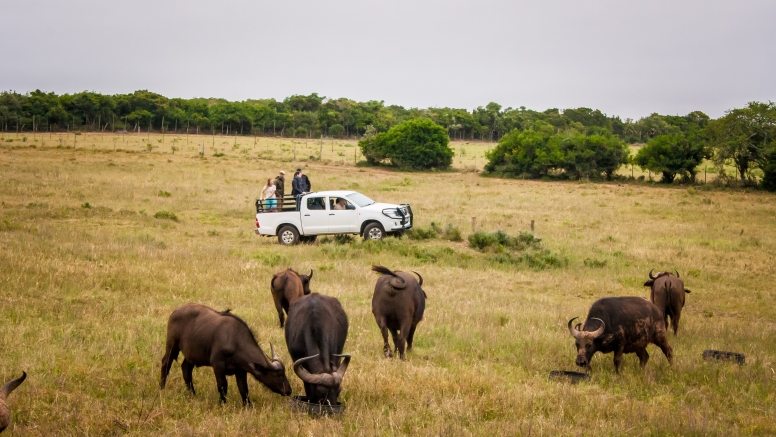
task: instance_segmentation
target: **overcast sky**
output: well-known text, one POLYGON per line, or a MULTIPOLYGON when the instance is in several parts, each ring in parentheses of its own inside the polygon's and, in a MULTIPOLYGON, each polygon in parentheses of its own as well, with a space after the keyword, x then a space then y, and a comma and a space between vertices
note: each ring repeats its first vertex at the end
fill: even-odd
POLYGON ((652 113, 683 114, 699 109, 714 117, 753 100, 776 100, 776 1, 623 1, 449 1, 197 1, 60 1, 0 0, 0 42, 0 89, 26 92, 36 89, 66 94, 86 90, 112 94, 147 89, 171 97, 217 97, 238 100, 316 93, 332 98, 345 97, 361 101, 379 100, 408 107, 455 107, 472 109, 492 101, 508 106, 539 109, 587 106, 624 118, 638 118, 652 113))

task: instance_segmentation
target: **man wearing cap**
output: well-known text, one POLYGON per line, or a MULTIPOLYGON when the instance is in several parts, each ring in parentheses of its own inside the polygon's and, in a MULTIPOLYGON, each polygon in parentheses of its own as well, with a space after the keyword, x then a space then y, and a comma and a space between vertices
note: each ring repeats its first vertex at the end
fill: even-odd
POLYGON ((279 211, 283 211, 283 205, 284 201, 283 199, 284 193, 284 189, 285 171, 281 170, 279 174, 275 179, 275 185, 276 189, 275 193, 277 198, 278 208, 279 211))

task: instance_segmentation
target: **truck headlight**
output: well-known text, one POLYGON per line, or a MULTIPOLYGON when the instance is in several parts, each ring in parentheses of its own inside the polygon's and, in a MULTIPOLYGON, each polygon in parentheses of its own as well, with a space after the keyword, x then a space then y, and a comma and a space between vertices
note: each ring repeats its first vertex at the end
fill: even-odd
POLYGON ((382 210, 382 213, 388 217, 394 219, 401 219, 403 218, 397 208, 387 208, 382 210))

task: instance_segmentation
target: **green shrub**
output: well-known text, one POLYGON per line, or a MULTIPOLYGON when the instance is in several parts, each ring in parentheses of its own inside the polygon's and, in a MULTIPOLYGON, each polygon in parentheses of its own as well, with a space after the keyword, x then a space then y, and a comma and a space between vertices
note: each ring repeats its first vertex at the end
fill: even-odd
POLYGON ((419 226, 415 226, 409 230, 405 233, 409 239, 414 240, 424 240, 436 238, 438 234, 434 228, 432 222, 432 226, 425 228, 419 226))
POLYGON ((450 241, 457 242, 463 241, 462 233, 459 228, 452 225, 453 224, 448 224, 445 229, 443 234, 443 238, 450 241))
POLYGON ((449 146, 449 138, 445 129, 428 119, 420 118, 406 121, 395 126, 386 132, 362 139, 358 144, 368 162, 375 165, 380 164, 389 164, 403 170, 445 169, 450 167, 454 153, 449 146))
POLYGON ((765 158, 763 163, 761 165, 764 175, 761 183, 763 188, 769 191, 776 191, 776 147, 772 147, 772 150, 765 154, 765 158))
POLYGON ((329 136, 335 138, 340 138, 344 135, 345 131, 345 129, 342 125, 338 124, 333 124, 335 125, 330 126, 328 130, 329 136))
POLYGON ((508 249, 521 251, 530 248, 540 249, 540 240, 536 239, 533 234, 522 232, 516 236, 511 236, 500 230, 493 233, 489 233, 484 231, 478 231, 470 235, 468 239, 470 247, 483 251, 487 249, 499 250, 508 249))
POLYGON ((602 268, 606 266, 608 261, 604 260, 599 260, 590 258, 586 258, 584 261, 584 265, 588 267, 595 268, 602 268))
POLYGON ((611 180, 615 171, 627 161, 629 151, 626 146, 618 137, 601 130, 592 130, 590 134, 574 131, 558 133, 552 125, 539 120, 530 129, 524 130, 515 129, 501 138, 497 146, 485 155, 489 160, 485 167, 486 172, 521 178, 541 178, 552 175, 564 175, 570 178, 582 178, 597 179, 603 175, 607 180, 611 180))
POLYGON ((171 220, 176 222, 179 220, 177 216, 174 212, 165 210, 155 212, 154 217, 158 219, 166 219, 171 220))
POLYGON ((644 169, 657 173, 662 173, 661 183, 672 183, 677 175, 681 175, 685 181, 695 182, 696 168, 708 155, 704 144, 700 137, 692 133, 683 134, 660 135, 653 138, 643 147, 639 150, 634 159, 635 164, 644 169))
POLYGON ((282 255, 274 253, 261 253, 257 254, 251 255, 251 258, 257 260, 260 264, 274 267, 280 265, 287 265, 288 263, 286 257, 282 255))
POLYGON ((171 195, 171 193, 163 190, 159 190, 157 194, 158 197, 170 197, 171 195))

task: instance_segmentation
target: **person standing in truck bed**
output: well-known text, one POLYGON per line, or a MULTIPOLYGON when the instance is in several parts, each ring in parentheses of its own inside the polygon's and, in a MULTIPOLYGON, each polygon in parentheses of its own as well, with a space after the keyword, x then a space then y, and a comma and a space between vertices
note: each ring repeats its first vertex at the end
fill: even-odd
POLYGON ((285 171, 281 170, 274 180, 276 190, 275 191, 277 201, 278 205, 278 210, 283 211, 284 197, 284 189, 285 171))

